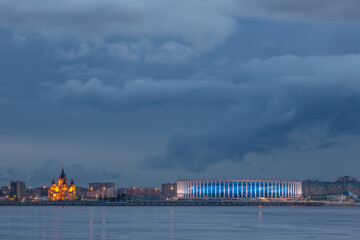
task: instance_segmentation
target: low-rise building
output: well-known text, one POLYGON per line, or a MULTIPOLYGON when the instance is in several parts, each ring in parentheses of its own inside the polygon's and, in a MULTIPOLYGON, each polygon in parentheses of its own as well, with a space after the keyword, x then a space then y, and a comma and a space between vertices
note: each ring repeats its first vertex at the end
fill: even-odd
POLYGON ((177 197, 177 184, 175 183, 164 183, 166 184, 162 184, 161 192, 161 196, 166 199, 172 199, 176 197, 177 197))
POLYGON ((357 196, 351 192, 350 191, 346 191, 341 194, 331 195, 327 195, 327 200, 330 201, 347 201, 352 200, 357 198, 357 196))
POLYGON ((10 190, 10 186, 2 186, 0 189, 2 197, 3 196, 9 196, 10 190))
POLYGON ((106 182, 102 183, 101 182, 98 182, 94 183, 89 183, 89 189, 86 195, 87 197, 104 198, 109 198, 116 197, 115 190, 115 184, 110 182, 106 182))
POLYGON ((302 185, 303 191, 303 195, 305 196, 322 195, 341 195, 343 192, 348 191, 352 192, 356 195, 360 195, 360 182, 358 182, 356 177, 344 176, 345 177, 340 177, 336 180, 338 181, 331 182, 327 181, 327 182, 322 181, 308 180, 303 181, 302 185))
POLYGON ((133 187, 131 188, 120 188, 118 189, 118 193, 119 197, 125 198, 127 200, 159 200, 160 198, 160 188, 157 187, 153 188, 133 187))
POLYGON ((87 196, 87 194, 89 191, 89 189, 87 188, 82 187, 78 186, 76 188, 77 198, 81 198, 80 199, 87 196))

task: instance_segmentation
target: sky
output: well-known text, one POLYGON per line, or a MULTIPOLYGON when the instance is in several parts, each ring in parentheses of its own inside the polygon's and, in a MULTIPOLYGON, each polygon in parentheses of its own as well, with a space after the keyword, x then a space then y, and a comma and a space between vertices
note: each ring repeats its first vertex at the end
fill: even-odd
POLYGON ((185 179, 311 179, 333 181, 339 176, 348 175, 360 177, 360 34, 360 3, 356 0, 293 0, 221 0, 148 1, 116 0, 62 0, 1 0, 0 8, 0 185, 8 185, 10 180, 23 180, 29 186, 50 185, 52 178, 58 178, 63 166, 68 178, 73 178, 77 185, 88 187, 88 182, 107 181, 115 182, 117 187, 154 187, 164 183, 185 179))

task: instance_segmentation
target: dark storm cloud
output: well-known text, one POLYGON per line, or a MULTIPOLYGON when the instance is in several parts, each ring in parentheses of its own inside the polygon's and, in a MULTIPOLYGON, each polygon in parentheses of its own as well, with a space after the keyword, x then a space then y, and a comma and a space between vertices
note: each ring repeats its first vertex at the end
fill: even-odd
POLYGON ((129 62, 146 62, 158 64, 181 65, 190 64, 192 60, 210 51, 226 42, 230 37, 238 34, 241 29, 241 18, 252 17, 292 20, 311 21, 335 21, 358 22, 360 18, 357 1, 295 1, 273 0, 237 1, 231 0, 219 1, 192 1, 170 2, 161 0, 151 1, 118 1, 114 0, 98 1, 92 1, 80 0, 75 3, 69 0, 61 1, 35 1, 6 0, 0 2, 0 26, 11 30, 14 34, 14 43, 20 46, 26 45, 39 34, 49 42, 58 41, 56 48, 56 56, 68 60, 83 59, 90 56, 112 57, 118 60, 129 62))
POLYGON ((69 181, 72 177, 74 180, 76 185, 87 186, 89 182, 115 181, 121 177, 120 173, 110 172, 100 168, 84 168, 84 165, 76 164, 68 165, 54 159, 46 161, 39 167, 32 170, 29 174, 29 178, 28 182, 34 186, 45 185, 49 185, 54 177, 55 181, 60 175, 62 167, 64 170, 69 181))
POLYGON ((84 83, 79 81, 71 80, 57 86, 52 86, 51 97, 75 105, 85 105, 109 111, 135 111, 141 109, 184 107, 200 106, 210 108, 216 105, 226 109, 222 122, 217 125, 204 126, 196 131, 189 131, 185 129, 177 129, 170 135, 164 155, 146 157, 143 161, 144 167, 160 168, 171 166, 183 167, 192 171, 202 171, 210 164, 227 160, 241 161, 247 153, 264 153, 287 147, 294 147, 300 143, 291 135, 302 128, 315 127, 325 128, 328 136, 346 134, 358 134, 360 121, 360 83, 359 78, 360 70, 360 56, 355 55, 324 57, 298 57, 289 55, 265 60, 255 59, 245 63, 234 65, 221 71, 210 71, 212 80, 206 80, 205 75, 182 80, 138 80, 130 81, 119 87, 105 85, 101 80, 93 79, 84 83))
MULTIPOLYGON (((208 165, 226 160, 242 161, 247 153, 267 153, 278 149, 291 148, 303 144, 291 135, 302 129, 319 127, 327 130, 323 140, 330 136, 346 134, 359 134, 360 126, 360 107, 359 56, 351 56, 327 58, 300 58, 288 56, 263 61, 257 60, 250 63, 243 69, 250 69, 253 74, 248 81, 239 85, 248 85, 246 93, 239 91, 239 95, 245 95, 245 97, 239 97, 236 105, 230 106, 222 124, 206 130, 190 131, 180 129, 173 132, 170 136, 164 154, 147 157, 143 160, 143 166, 154 168, 173 168, 177 166, 193 171, 203 171, 208 165)), ((316 135, 308 134, 306 141, 311 142, 316 135)))

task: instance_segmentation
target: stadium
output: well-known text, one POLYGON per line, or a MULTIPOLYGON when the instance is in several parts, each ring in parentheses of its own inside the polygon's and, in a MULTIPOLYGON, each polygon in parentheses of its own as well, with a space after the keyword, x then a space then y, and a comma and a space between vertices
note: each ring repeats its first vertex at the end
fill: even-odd
POLYGON ((210 199, 212 198, 217 199, 221 198, 226 199, 251 198, 299 198, 302 194, 302 181, 269 180, 179 180, 177 183, 177 197, 180 199, 210 199))

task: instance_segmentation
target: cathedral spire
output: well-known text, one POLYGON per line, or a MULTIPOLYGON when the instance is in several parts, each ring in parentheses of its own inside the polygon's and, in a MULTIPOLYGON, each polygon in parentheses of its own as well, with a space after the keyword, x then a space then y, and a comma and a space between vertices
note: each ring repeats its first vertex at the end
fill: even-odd
POLYGON ((70 185, 74 185, 74 182, 72 178, 71 181, 70 185))
POLYGON ((53 177, 52 184, 52 185, 55 184, 55 181, 53 177))
POLYGON ((62 179, 66 179, 66 176, 64 172, 64 168, 62 168, 62 171, 60 177, 62 179))

